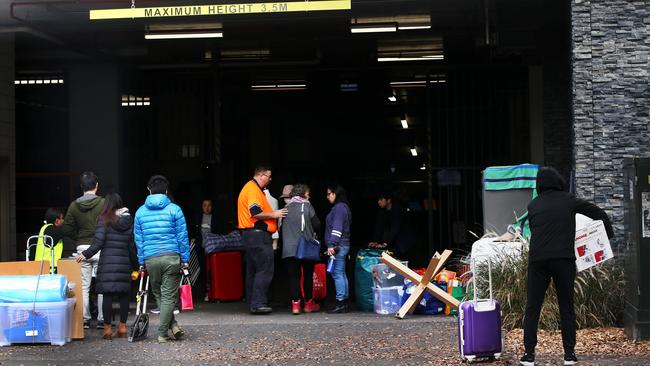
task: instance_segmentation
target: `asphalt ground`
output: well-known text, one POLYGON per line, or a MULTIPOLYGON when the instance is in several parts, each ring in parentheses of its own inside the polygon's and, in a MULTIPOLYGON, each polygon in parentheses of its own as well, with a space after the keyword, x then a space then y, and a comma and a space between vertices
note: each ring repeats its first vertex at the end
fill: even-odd
MULTIPOLYGON (((84 340, 73 341, 64 346, 38 345, 14 345, 0 348, 0 365, 245 365, 337 365, 342 364, 367 365, 462 365, 458 355, 456 318, 445 316, 413 316, 403 320, 371 313, 354 312, 330 315, 322 312, 309 314, 292 315, 287 308, 276 308, 272 315, 250 315, 243 303, 198 303, 194 311, 181 313, 177 318, 187 335, 181 340, 165 344, 157 344, 158 315, 150 314, 149 338, 131 344, 125 339, 102 340, 100 329, 88 329, 84 340)), ((612 354, 600 354, 594 349, 594 354, 580 355, 581 365, 650 365, 650 356, 642 358, 622 357, 612 354)), ((502 360, 481 364, 502 365, 515 365, 519 357, 506 349, 502 360)), ((536 364, 561 365, 561 360, 557 356, 538 354, 536 364)))

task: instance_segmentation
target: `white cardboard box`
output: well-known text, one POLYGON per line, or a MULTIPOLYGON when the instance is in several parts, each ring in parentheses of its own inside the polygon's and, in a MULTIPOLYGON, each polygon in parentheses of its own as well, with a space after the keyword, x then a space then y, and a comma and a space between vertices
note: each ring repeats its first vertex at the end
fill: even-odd
POLYGON ((574 249, 576 257, 577 270, 582 271, 599 264, 614 257, 604 224, 600 219, 589 223, 585 226, 576 228, 575 243, 574 249))

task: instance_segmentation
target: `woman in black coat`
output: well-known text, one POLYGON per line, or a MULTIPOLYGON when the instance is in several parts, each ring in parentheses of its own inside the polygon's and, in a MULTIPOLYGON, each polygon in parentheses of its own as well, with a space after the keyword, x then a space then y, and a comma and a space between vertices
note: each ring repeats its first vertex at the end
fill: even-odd
POLYGON ((121 198, 116 192, 106 195, 104 207, 98 221, 92 245, 78 256, 77 261, 81 261, 94 255, 101 250, 101 254, 96 277, 96 292, 104 295, 103 305, 104 319, 104 339, 112 339, 111 317, 112 311, 112 297, 118 297, 120 304, 120 322, 117 328, 117 336, 122 338, 127 336, 126 324, 129 307, 129 297, 131 289, 131 273, 137 266, 137 256, 133 242, 133 219, 127 208, 123 207, 121 198))

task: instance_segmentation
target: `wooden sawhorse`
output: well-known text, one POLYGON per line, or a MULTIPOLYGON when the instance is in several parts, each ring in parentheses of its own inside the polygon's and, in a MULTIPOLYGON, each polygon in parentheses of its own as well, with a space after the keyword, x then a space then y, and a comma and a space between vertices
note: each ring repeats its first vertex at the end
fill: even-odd
POLYGON ((425 290, 444 303, 458 310, 459 301, 443 290, 431 283, 431 279, 439 272, 443 269, 444 265, 452 254, 452 250, 445 250, 441 255, 436 252, 430 261, 425 274, 421 276, 394 258, 384 252, 381 261, 400 274, 411 281, 417 286, 406 302, 402 306, 395 316, 403 320, 407 313, 412 314, 424 293, 425 290))

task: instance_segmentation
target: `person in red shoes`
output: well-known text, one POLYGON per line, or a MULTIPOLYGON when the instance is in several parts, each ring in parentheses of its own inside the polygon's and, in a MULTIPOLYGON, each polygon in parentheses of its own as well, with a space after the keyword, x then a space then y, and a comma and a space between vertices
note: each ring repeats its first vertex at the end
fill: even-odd
POLYGON ((300 287, 301 273, 305 279, 303 285, 305 302, 304 307, 304 312, 312 312, 317 311, 321 308, 313 299, 313 281, 314 263, 306 261, 300 260, 295 257, 299 239, 304 236, 309 239, 313 238, 316 231, 320 229, 320 221, 317 216, 313 207, 309 202, 310 194, 310 190, 308 186, 304 184, 296 184, 292 189, 290 193, 290 200, 286 207, 288 211, 287 215, 283 220, 281 232, 283 241, 282 256, 286 263, 289 277, 289 287, 293 314, 300 314, 301 310, 301 285, 300 287))

